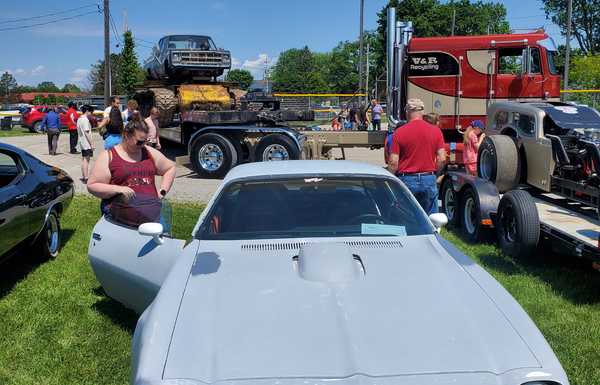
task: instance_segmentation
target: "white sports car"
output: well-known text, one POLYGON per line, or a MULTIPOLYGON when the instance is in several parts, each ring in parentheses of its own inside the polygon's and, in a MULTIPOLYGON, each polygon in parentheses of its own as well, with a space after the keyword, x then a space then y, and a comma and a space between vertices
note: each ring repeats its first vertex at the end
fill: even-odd
POLYGON ((166 236, 164 226, 168 221, 154 210, 154 223, 142 223, 138 228, 119 224, 117 219, 104 217, 95 225, 89 247, 89 258, 95 274, 108 295, 141 314, 133 339, 133 384, 146 385, 202 384, 245 385, 297 385, 334 383, 348 385, 568 385, 567 377, 547 342, 523 309, 490 275, 438 235, 437 229, 445 223, 444 214, 435 214, 428 218, 402 183, 382 168, 347 161, 289 161, 254 163, 232 169, 196 223, 190 244, 166 236))

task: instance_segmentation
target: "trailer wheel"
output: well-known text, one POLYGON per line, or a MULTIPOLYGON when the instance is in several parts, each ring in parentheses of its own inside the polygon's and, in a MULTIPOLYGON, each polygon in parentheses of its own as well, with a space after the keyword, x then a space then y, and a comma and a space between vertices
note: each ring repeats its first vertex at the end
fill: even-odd
POLYGON ((300 150, 294 142, 289 138, 280 134, 269 134, 261 139, 256 146, 255 155, 255 161, 269 161, 292 160, 296 160, 300 158, 300 150))
POLYGON ((486 136, 479 148, 478 155, 478 176, 495 184, 499 192, 503 193, 512 189, 519 183, 520 173, 519 174, 520 166, 519 152, 513 138, 505 135, 494 135, 490 136, 486 136))
POLYGON ((453 188, 451 178, 447 176, 444 180, 441 186, 440 193, 441 203, 441 209, 446 215, 448 219, 448 227, 455 227, 459 224, 458 217, 458 208, 459 204, 457 192, 453 188))
POLYGON ((538 244, 540 233, 540 223, 537 209, 533 200, 528 192, 521 190, 515 190, 507 192, 501 199, 498 210, 496 227, 499 246, 506 255, 517 258, 522 258, 533 254, 538 244))
POLYGON ((466 240, 470 242, 475 242, 479 240, 482 234, 481 215, 480 204, 478 196, 472 188, 467 188, 463 193, 460 201, 459 212, 461 231, 466 240))
POLYGON ((193 167, 198 174, 204 178, 223 178, 231 168, 235 167, 238 161, 238 154, 233 144, 224 136, 214 133, 207 133, 201 135, 195 139, 191 147, 190 154, 190 159, 193 167))

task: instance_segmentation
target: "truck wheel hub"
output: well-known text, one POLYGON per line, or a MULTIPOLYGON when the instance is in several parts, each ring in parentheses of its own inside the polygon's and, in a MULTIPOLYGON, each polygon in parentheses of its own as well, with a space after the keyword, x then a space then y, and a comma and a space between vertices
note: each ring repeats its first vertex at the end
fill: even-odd
POLYGON ((481 159, 480 162, 480 173, 482 178, 486 180, 491 180, 492 174, 492 163, 493 159, 488 149, 483 149, 480 155, 481 159))
POLYGON ((199 153, 199 162, 202 168, 209 171, 214 171, 218 169, 222 166, 224 157, 223 152, 220 147, 214 144, 206 144, 200 148, 199 153))
POLYGON ((466 229, 469 234, 475 233, 476 227, 475 225, 476 221, 476 215, 475 204, 474 199, 470 197, 465 201, 464 210, 464 224, 466 229))
POLYGON ((276 161, 289 160, 289 154, 285 147, 281 145, 277 144, 274 144, 267 146, 263 152, 263 161, 276 161))

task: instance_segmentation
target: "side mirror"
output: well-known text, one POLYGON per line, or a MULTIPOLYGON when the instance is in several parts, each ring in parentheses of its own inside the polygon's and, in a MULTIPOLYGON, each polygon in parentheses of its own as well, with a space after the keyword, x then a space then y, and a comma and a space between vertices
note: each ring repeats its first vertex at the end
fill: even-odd
POLYGON ((153 237, 154 241, 158 244, 163 244, 164 240, 160 237, 163 233, 163 228, 162 224, 158 223, 148 222, 150 223, 145 223, 141 224, 138 228, 138 232, 140 235, 149 236, 153 237))
POLYGON ((445 213, 434 213, 434 214, 430 214, 429 217, 430 220, 436 228, 438 230, 442 227, 446 225, 448 223, 448 219, 445 213))

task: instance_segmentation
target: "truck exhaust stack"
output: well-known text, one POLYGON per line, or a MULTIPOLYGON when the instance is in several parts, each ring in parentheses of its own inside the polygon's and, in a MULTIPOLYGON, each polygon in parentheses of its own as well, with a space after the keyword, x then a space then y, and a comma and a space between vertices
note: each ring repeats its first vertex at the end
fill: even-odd
POLYGON ((402 86, 404 73, 403 69, 406 58, 407 47, 412 37, 413 29, 412 22, 396 22, 396 9, 389 6, 387 16, 387 108, 388 120, 394 127, 405 118, 403 110, 403 106, 405 101, 405 93, 402 86))

